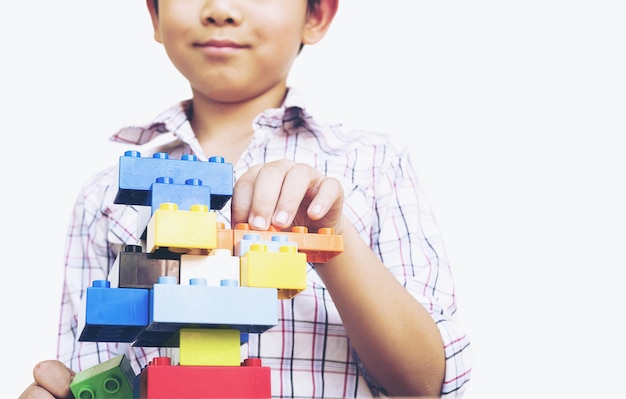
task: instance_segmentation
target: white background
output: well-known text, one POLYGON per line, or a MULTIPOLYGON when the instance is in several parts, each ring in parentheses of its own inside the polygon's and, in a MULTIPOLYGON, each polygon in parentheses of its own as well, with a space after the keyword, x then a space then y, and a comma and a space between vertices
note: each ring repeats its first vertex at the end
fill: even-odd
MULTIPOLYGON (((324 118, 394 134, 411 141, 416 166, 439 219, 456 278, 460 318, 472 339, 475 366, 466 399, 619 397, 625 370, 624 278, 626 237, 625 143, 626 113, 626 10, 621 1, 475 1, 343 0, 335 24, 322 43, 306 49, 297 62, 290 82, 302 90, 312 110, 324 118)), ((5 246, 1 292, 6 397, 16 397, 29 382, 35 361, 54 357, 62 275, 64 236, 74 197, 83 181, 122 154, 120 149, 107 143, 107 138, 123 125, 146 123, 161 110, 188 95, 187 85, 169 64, 161 47, 154 42, 143 0, 54 1, 14 1, 0 13, 2 142, 2 223, 5 246)))

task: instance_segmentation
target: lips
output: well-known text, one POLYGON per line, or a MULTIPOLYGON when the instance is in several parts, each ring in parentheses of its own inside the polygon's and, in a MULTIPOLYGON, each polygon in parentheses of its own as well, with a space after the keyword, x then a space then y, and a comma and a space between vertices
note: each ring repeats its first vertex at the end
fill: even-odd
POLYGON ((195 42, 194 47, 206 48, 225 49, 238 49, 248 47, 244 45, 230 40, 221 40, 215 39, 213 40, 209 40, 204 42, 196 43, 195 42))

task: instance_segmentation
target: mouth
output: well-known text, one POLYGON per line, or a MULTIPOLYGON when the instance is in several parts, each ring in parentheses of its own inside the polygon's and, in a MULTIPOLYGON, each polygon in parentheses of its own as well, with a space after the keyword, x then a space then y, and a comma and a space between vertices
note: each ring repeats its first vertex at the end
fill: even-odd
POLYGON ((194 43, 193 46, 198 48, 209 49, 221 50, 238 49, 246 48, 248 46, 229 40, 222 40, 215 39, 202 42, 194 43))

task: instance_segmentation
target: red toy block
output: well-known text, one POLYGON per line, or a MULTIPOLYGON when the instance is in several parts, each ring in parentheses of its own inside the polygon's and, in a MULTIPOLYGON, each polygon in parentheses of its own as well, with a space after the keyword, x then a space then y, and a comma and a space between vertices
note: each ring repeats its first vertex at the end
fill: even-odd
POLYGON ((142 371, 140 377, 140 399, 170 399, 174 398, 197 399, 224 398, 271 398, 270 368, 261 366, 261 359, 251 358, 244 360, 241 366, 172 366, 170 357, 155 357, 142 371))

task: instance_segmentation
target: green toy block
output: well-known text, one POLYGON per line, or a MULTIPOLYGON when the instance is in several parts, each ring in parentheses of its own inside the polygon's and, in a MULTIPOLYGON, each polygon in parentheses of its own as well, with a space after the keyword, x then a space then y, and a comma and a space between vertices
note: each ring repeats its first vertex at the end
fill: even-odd
POLYGON ((123 354, 82 371, 76 374, 70 386, 71 391, 76 399, 133 399, 133 387, 136 376, 129 361, 124 354, 123 354))

